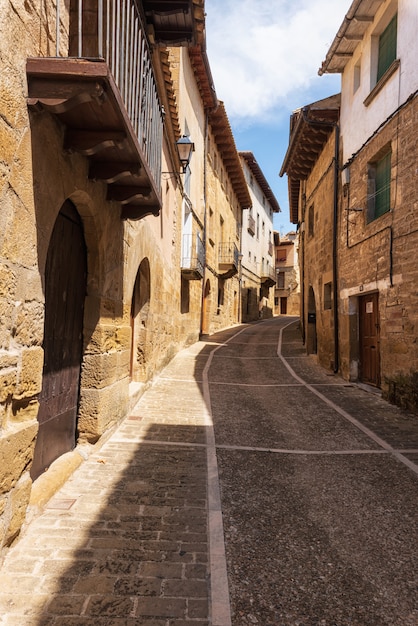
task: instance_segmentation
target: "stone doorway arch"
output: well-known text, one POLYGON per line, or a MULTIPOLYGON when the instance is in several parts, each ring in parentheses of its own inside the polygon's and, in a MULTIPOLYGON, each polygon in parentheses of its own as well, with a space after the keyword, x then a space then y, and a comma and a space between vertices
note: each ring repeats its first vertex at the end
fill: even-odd
POLYGON ((204 335, 209 334, 210 320, 210 302, 211 286, 210 281, 211 280, 207 279, 205 285, 203 297, 202 314, 202 318, 201 333, 204 335))
POLYGON ((45 269, 45 304, 44 327, 44 360, 42 386, 39 402, 38 420, 39 427, 31 470, 31 476, 33 480, 40 476, 50 464, 62 455, 74 449, 76 443, 81 364, 83 348, 83 323, 87 276, 87 252, 82 221, 73 203, 67 199, 62 206, 54 224, 47 254, 45 269))
POLYGON ((148 258, 144 258, 139 267, 135 281, 133 292, 131 307, 131 346, 130 377, 132 382, 145 382, 147 378, 147 330, 150 305, 151 292, 150 277, 150 266, 148 258))
POLYGON ((307 331, 307 340, 306 345, 308 354, 317 354, 317 336, 316 313, 316 305, 315 294, 312 286, 310 286, 308 294, 307 331))

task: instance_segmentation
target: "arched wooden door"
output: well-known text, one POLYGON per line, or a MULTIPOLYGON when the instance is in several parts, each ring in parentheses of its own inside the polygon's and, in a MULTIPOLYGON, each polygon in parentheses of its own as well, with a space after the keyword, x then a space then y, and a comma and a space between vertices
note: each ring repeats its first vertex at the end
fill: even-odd
POLYGON ((310 286, 308 297, 307 330, 307 354, 317 354, 317 337, 316 314, 316 303, 314 290, 310 286))
POLYGON ((147 344, 147 320, 149 312, 151 292, 150 273, 150 267, 148 259, 146 257, 141 263, 136 278, 133 293, 131 307, 131 335, 132 339, 131 348, 131 365, 130 370, 131 380, 137 382, 146 382, 147 344))
POLYGON ((47 256, 45 271, 44 366, 42 389, 39 400, 40 405, 38 415, 39 427, 31 472, 32 479, 36 479, 57 458, 75 447, 80 375, 83 341, 83 318, 86 289, 87 261, 86 248, 81 220, 73 204, 68 200, 62 207, 54 225, 47 256))
POLYGON ((202 317, 201 334, 209 334, 210 309, 210 298, 211 288, 209 278, 205 284, 203 301, 202 312, 202 317))

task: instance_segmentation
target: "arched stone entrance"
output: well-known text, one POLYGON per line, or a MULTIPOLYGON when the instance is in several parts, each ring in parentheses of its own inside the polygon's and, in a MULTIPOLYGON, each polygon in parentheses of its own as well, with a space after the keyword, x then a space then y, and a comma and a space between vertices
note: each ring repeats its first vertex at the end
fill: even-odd
POLYGON ((308 296, 308 309, 307 316, 308 314, 307 325, 307 340, 306 345, 308 354, 317 354, 317 338, 316 315, 316 307, 315 294, 312 286, 310 286, 308 296))
POLYGON ((148 259, 144 258, 141 263, 136 278, 133 291, 131 310, 131 354, 130 373, 131 381, 136 382, 146 382, 147 343, 147 323, 150 305, 151 290, 150 287, 150 267, 148 259))
POLYGON ((77 417, 79 398, 81 364, 83 345, 83 321, 87 274, 87 256, 83 228, 80 216, 71 201, 67 200, 62 206, 55 223, 48 248, 45 270, 45 287, 44 350, 44 360, 42 390, 39 399, 38 423, 39 427, 31 472, 31 476, 33 480, 40 476, 51 463, 63 454, 73 449, 76 445, 77 417))
POLYGON ((207 279, 205 285, 203 299, 202 313, 202 317, 201 334, 209 334, 210 318, 210 299, 211 287, 209 279, 207 279))

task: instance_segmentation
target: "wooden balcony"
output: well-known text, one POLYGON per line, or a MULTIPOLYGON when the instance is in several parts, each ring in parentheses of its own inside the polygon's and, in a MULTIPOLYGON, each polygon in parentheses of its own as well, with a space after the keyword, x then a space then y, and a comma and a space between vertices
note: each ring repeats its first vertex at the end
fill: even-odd
MULTIPOLYGON (((119 203, 122 219, 139 219, 149 214, 158 215, 161 207, 161 194, 160 190, 163 117, 144 26, 135 0, 119 0, 107 3, 103 0, 70 2, 70 11, 64 0, 58 0, 55 21, 61 28, 56 28, 55 57, 29 58, 27 62, 28 104, 31 109, 45 110, 57 116, 65 127, 64 149, 84 154, 90 161, 89 178, 106 182, 108 186, 107 199, 119 203), (69 32, 64 36, 64 23, 69 23, 69 32)), ((55 24, 43 24, 44 28, 50 33, 54 32, 55 24)))
POLYGON ((219 244, 218 253, 218 268, 221 278, 226 279, 231 277, 238 273, 239 263, 239 254, 237 246, 233 243, 228 242, 228 243, 223 242, 219 244))

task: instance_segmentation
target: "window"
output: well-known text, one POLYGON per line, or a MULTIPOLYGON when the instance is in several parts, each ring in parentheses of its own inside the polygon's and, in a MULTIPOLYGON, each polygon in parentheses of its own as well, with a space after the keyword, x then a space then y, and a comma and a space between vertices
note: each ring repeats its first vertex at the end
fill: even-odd
POLYGON ((280 289, 284 289, 285 287, 285 272, 281 272, 283 271, 277 273, 277 288, 280 289))
POLYGON ((257 212, 256 225, 256 235, 257 239, 259 239, 260 233, 260 217, 258 213, 257 212))
POLYGON ((387 70, 396 59, 397 51, 397 15, 395 15, 389 24, 379 37, 378 54, 377 82, 380 80, 387 70))
POLYGON ((368 178, 367 201, 367 221, 369 222, 381 216, 390 210, 390 192, 391 170, 391 153, 389 150, 384 156, 374 162, 368 163, 368 178))
POLYGON ((330 310, 332 307, 332 284, 333 283, 329 282, 324 284, 324 310, 330 310))

